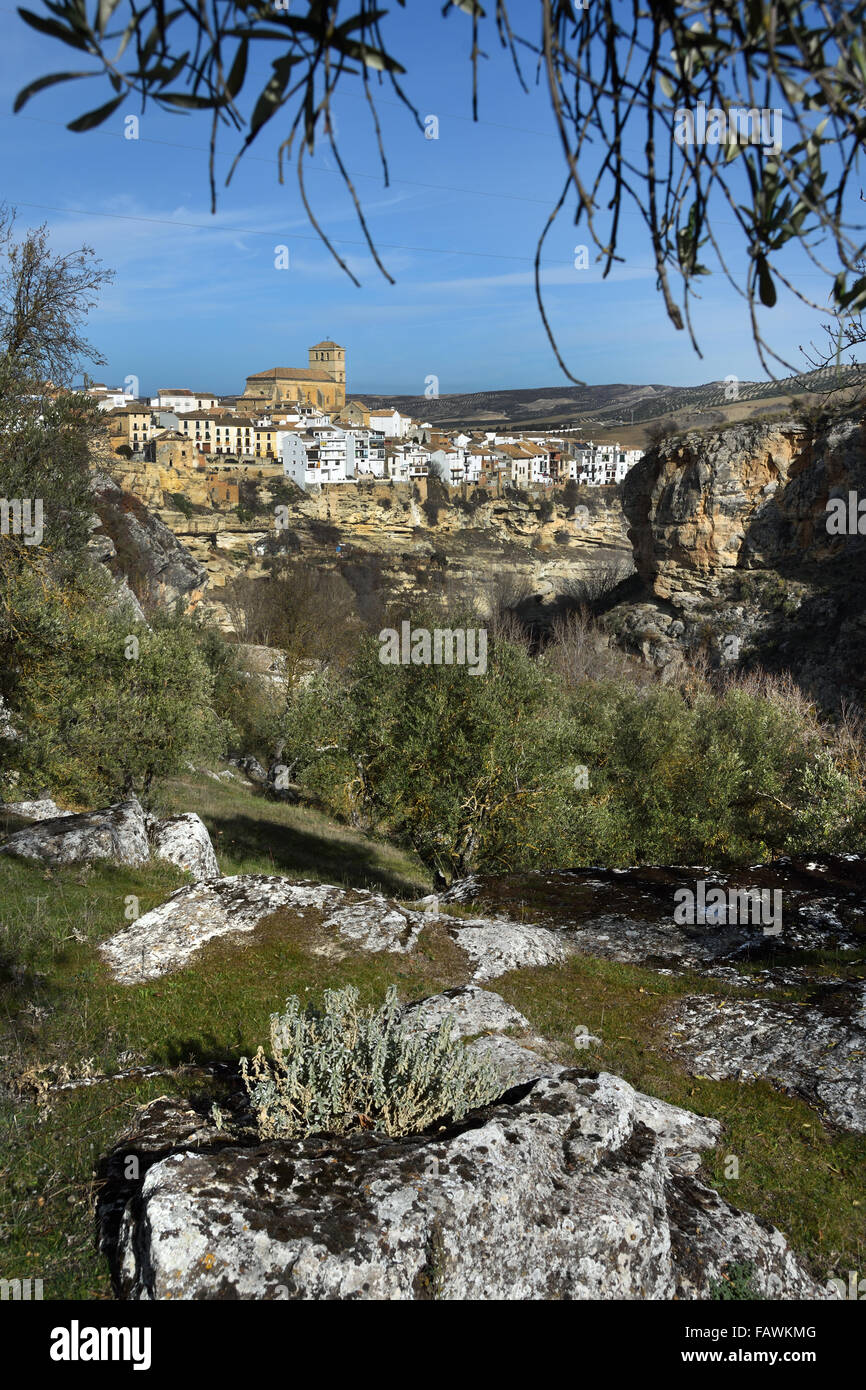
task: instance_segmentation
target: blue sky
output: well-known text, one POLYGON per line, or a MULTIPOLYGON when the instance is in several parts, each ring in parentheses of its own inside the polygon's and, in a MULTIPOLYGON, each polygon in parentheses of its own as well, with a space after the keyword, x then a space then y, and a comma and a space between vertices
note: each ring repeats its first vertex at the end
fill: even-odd
MULTIPOLYGON (((55 248, 67 251, 86 241, 117 275, 91 319, 90 334, 109 362, 93 374, 113 384, 135 375, 144 394, 179 384, 224 393, 242 390, 245 374, 277 365, 305 365, 307 346, 325 337, 346 345, 349 392, 423 393, 426 378, 436 375, 441 393, 566 384, 540 324, 533 288, 534 247, 565 177, 545 91, 521 92, 508 59, 493 46, 480 71, 480 124, 472 123, 468 24, 459 14, 440 20, 440 6, 431 2, 395 14, 390 43, 408 68, 407 85, 421 114, 439 117, 439 140, 426 140, 386 87, 379 108, 392 182, 384 187, 364 102, 346 93, 336 107, 337 134, 383 260, 397 283, 388 285, 367 253, 349 200, 324 148, 308 165, 308 190, 317 215, 363 284, 353 287, 309 226, 292 176, 280 187, 276 171, 277 121, 263 131, 227 189, 221 186, 237 147, 237 136, 223 135, 217 215, 211 216, 205 151, 209 129, 206 115, 168 115, 149 107, 140 120, 140 139, 124 139, 124 117, 140 108, 125 104, 98 130, 78 136, 63 129, 67 120, 109 99, 105 80, 64 85, 34 98, 17 117, 11 112, 17 90, 38 75, 76 65, 78 55, 24 25, 11 7, 1 9, 4 40, 0 54, 0 123, 4 198, 18 207, 21 225, 48 223, 55 248), (290 268, 275 269, 275 247, 288 245, 290 268)), ((543 274, 547 309, 566 363, 585 381, 693 384, 721 378, 762 379, 744 305, 720 275, 705 279, 694 314, 703 360, 667 320, 639 223, 629 211, 621 247, 628 261, 602 283, 599 269, 574 270, 574 247, 587 239, 566 207, 547 240, 543 274)), ((798 361, 797 344, 820 338, 821 317, 784 294, 762 320, 771 340, 798 361)), ((815 271, 796 255, 789 262, 794 274, 815 271)))

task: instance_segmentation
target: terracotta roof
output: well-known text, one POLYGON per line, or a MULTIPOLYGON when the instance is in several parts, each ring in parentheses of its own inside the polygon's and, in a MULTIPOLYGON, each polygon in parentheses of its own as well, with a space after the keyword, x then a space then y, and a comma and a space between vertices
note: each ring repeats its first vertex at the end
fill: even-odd
POLYGON ((330 374, 320 369, 305 369, 289 367, 277 367, 264 371, 248 375, 246 381, 286 379, 310 380, 333 383, 333 379, 330 374))
POLYGON ((343 350, 340 345, 330 340, 325 340, 316 344, 310 349, 311 351, 319 349, 334 349, 343 350))

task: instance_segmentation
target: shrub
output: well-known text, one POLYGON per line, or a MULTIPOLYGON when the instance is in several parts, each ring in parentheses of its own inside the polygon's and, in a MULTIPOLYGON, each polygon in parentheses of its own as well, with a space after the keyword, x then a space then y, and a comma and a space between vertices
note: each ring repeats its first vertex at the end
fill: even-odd
POLYGON ((754 1284, 755 1272, 754 1265, 749 1261, 738 1263, 730 1263, 722 1269, 720 1278, 710 1281, 709 1298, 716 1301, 748 1301, 761 1300, 764 1296, 758 1292, 754 1284))
POLYGON ((439 1119, 460 1119, 472 1108, 490 1102, 505 1089, 490 1063, 474 1058, 452 1034, 452 1020, 447 1017, 433 1033, 409 1034, 401 1028, 396 988, 391 986, 380 1009, 360 1010, 356 988, 325 991, 323 1013, 293 995, 287 999, 285 1013, 271 1015, 272 1059, 260 1047, 252 1061, 241 1059, 241 1072, 262 1138, 299 1137, 318 1132, 342 1132, 358 1128, 377 1128, 392 1136, 420 1131, 439 1119))
POLYGON ((613 556, 609 561, 595 564, 589 574, 567 581, 564 586, 564 595, 569 602, 578 608, 585 606, 591 611, 596 612, 602 610, 612 597, 620 584, 634 572, 634 564, 630 557, 613 556))
MULTIPOLYGON (((372 637, 361 643, 354 661, 290 693, 283 727, 284 755, 305 795, 339 816, 394 837, 446 878, 471 872, 502 873, 585 864, 685 863, 750 864, 781 854, 857 851, 866 832, 866 754, 856 719, 835 737, 791 682, 758 675, 709 682, 693 669, 664 682, 608 644, 608 636, 582 613, 561 618, 539 659, 508 614, 489 620, 487 672, 476 676, 460 665, 382 665, 372 637), (588 769, 588 783, 575 781, 575 767, 588 769)), ((450 628, 472 625, 473 615, 453 613, 447 619, 450 628)), ((422 624, 437 627, 444 618, 429 615, 422 624)))
POLYGON ((194 510, 192 502, 187 498, 185 494, 177 492, 172 492, 167 495, 177 511, 178 511, 188 519, 192 517, 194 510))
POLYGON ((94 567, 65 583, 34 562, 29 569, 8 567, 0 575, 0 694, 7 701, 12 722, 24 736, 4 751, 0 792, 20 781, 20 790, 48 788, 69 800, 93 805, 96 800, 132 790, 147 794, 153 781, 177 774, 187 759, 215 756, 223 747, 228 729, 212 708, 213 676, 198 649, 197 637, 185 620, 157 613, 149 627, 137 621, 129 607, 119 603, 109 576, 94 567))
MULTIPOLYGON (((555 838, 546 828, 561 799, 556 778, 564 761, 556 690, 547 671, 520 645, 499 639, 491 643, 486 674, 474 675, 462 665, 382 665, 375 639, 363 641, 342 685, 330 680, 290 696, 284 729, 286 762, 298 761, 300 784, 342 815, 348 803, 352 817, 390 833, 412 847, 426 865, 447 875, 463 875, 482 866, 492 871, 534 867, 555 838)), ((450 613, 447 625, 454 630, 474 624, 471 613, 450 613)), ((428 630, 441 625, 433 614, 415 614, 428 630)))
POLYGON ((269 761, 277 744, 284 694, 278 684, 245 669, 235 645, 228 642, 216 628, 199 622, 197 618, 188 620, 196 628, 199 651, 213 678, 211 704, 215 713, 226 725, 226 748, 233 754, 252 754, 265 761, 269 761))

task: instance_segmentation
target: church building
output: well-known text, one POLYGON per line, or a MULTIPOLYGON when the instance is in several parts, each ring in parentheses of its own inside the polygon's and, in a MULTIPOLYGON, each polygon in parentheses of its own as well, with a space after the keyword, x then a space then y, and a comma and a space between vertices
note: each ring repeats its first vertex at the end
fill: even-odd
POLYGON ((262 407, 305 403, 335 413, 344 407, 346 396, 345 350, 333 341, 325 340, 308 349, 309 368, 276 367, 247 376, 243 398, 250 406, 257 405, 262 407))

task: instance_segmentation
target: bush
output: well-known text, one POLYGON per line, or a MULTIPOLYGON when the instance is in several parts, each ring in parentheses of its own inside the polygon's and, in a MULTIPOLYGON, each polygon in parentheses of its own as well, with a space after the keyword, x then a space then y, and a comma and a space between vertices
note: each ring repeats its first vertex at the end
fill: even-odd
POLYGON ((188 519, 192 517, 194 513, 194 508, 192 502, 187 498, 185 494, 177 492, 172 492, 167 495, 177 511, 178 511, 188 519))
POLYGON ((279 685, 244 668, 235 644, 227 642, 219 630, 203 624, 196 624, 199 650, 213 677, 211 703, 214 711, 227 727, 227 751, 233 754, 252 754, 267 763, 271 758, 277 745, 285 696, 279 685))
MULTIPOLYGON (((413 848, 425 864, 449 877, 484 867, 492 871, 535 867, 548 851, 555 854, 562 798, 557 778, 565 760, 557 693, 549 673, 518 643, 496 638, 488 655, 486 673, 474 675, 462 665, 382 665, 376 639, 366 639, 342 681, 332 677, 290 696, 284 729, 286 761, 299 768, 298 782, 332 809, 370 827, 380 827, 413 848)), ((451 630, 474 626, 472 615, 455 612, 446 621, 451 630)), ((429 629, 443 625, 443 618, 419 613, 414 620, 429 629)))
POLYGON ((446 1017, 435 1032, 410 1034, 401 1029, 396 987, 391 986, 380 1009, 359 1010, 356 988, 325 991, 323 1013, 293 995, 287 999, 285 1013, 271 1015, 271 1059, 260 1046, 253 1060, 241 1059, 241 1073, 262 1138, 299 1137, 314 1133, 376 1128, 392 1136, 421 1131, 439 1119, 460 1120, 470 1109, 490 1102, 505 1089, 491 1064, 475 1058, 452 1034, 452 1020, 446 1017))
POLYGON ((586 607, 592 612, 599 612, 608 604, 620 584, 634 572, 633 560, 629 557, 615 556, 606 562, 596 563, 587 575, 567 581, 564 586, 564 594, 569 604, 579 608, 586 607))
MULTIPOLYGON (((506 873, 584 864, 690 863, 751 864, 782 854, 857 851, 866 832, 866 762, 860 728, 846 728, 837 735, 822 723, 792 683, 763 676, 730 680, 715 687, 694 672, 685 672, 681 684, 662 683, 612 648, 595 626, 575 616, 559 623, 540 660, 504 622, 492 623, 486 674, 474 675, 458 665, 382 665, 375 640, 367 639, 343 674, 332 670, 290 695, 284 726, 284 757, 307 796, 355 824, 389 833, 446 878, 471 872, 506 873)), ((443 623, 442 615, 421 620, 429 628, 443 623)), ((456 613, 447 620, 452 629, 466 624, 456 613)))
POLYGON ((199 650, 197 635, 185 620, 157 614, 148 628, 119 599, 108 575, 93 568, 66 582, 33 563, 28 569, 8 565, 0 576, 0 693, 8 704, 11 722, 24 735, 4 750, 0 794, 16 785, 19 794, 48 788, 69 801, 90 804, 131 790, 147 793, 154 781, 176 774, 188 759, 215 756, 224 746, 228 728, 211 707, 214 679, 199 650))

